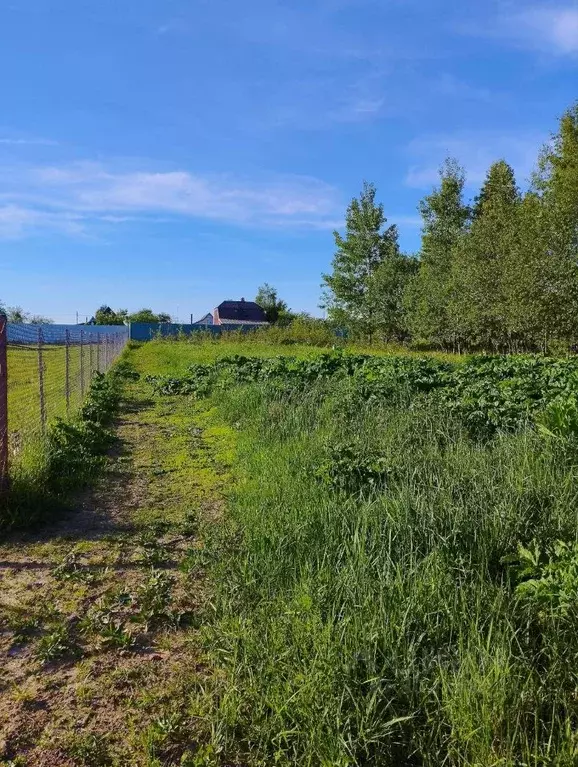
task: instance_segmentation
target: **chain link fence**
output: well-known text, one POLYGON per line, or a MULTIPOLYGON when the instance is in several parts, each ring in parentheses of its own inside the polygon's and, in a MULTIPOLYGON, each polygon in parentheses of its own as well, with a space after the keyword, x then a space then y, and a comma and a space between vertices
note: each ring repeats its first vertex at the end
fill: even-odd
POLYGON ((80 406, 96 372, 105 373, 119 356, 128 341, 129 332, 127 327, 65 326, 10 324, 0 314, 0 488, 7 488, 9 470, 30 459, 41 443, 50 425, 56 418, 72 415, 80 406))

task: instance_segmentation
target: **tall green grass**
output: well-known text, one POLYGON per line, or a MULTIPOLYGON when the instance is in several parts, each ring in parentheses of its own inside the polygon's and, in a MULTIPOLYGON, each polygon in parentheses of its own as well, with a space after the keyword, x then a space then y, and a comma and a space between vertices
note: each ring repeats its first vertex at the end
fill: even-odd
POLYGON ((230 759, 261 765, 469 765, 473 767, 578 764, 577 718, 578 714, 578 575, 578 562, 572 559, 562 576, 571 609, 556 611, 549 590, 531 610, 520 596, 519 573, 511 563, 520 545, 537 547, 544 557, 557 540, 576 541, 578 455, 572 443, 548 438, 530 430, 475 443, 457 420, 432 402, 366 404, 351 397, 348 381, 321 383, 291 398, 259 383, 218 393, 219 412, 239 431, 237 481, 226 526, 225 551, 213 573, 218 592, 217 621, 210 645, 223 671, 215 696, 214 743, 230 759), (327 480, 327 462, 334 459, 336 445, 347 446, 354 481, 341 488, 327 480), (366 461, 376 455, 384 468, 379 482, 367 482, 366 461))

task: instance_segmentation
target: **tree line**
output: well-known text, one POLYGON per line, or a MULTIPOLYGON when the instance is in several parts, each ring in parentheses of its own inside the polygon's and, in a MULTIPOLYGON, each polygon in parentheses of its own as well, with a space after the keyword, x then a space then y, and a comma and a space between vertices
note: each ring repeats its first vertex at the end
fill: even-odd
POLYGON ((123 309, 113 310, 109 305, 102 305, 96 311, 94 316, 91 320, 91 324, 102 325, 121 325, 140 322, 147 323, 171 323, 171 315, 164 312, 156 313, 148 308, 144 308, 130 314, 127 309, 123 309))
POLYGON ((376 186, 365 182, 360 197, 353 199, 346 212, 345 234, 334 233, 336 248, 331 273, 323 275, 323 304, 331 321, 347 329, 354 336, 424 344, 446 349, 508 351, 547 349, 556 344, 572 345, 578 342, 578 103, 562 116, 557 133, 541 151, 528 191, 519 191, 513 170, 503 158, 492 164, 474 201, 464 200, 465 172, 456 161, 448 158, 441 169, 439 185, 418 204, 422 220, 421 248, 417 255, 406 255, 399 248, 397 226, 388 224, 382 205, 376 202, 376 186))
POLYGON ((26 311, 20 306, 5 306, 0 299, 0 314, 6 315, 8 323, 17 324, 52 324, 53 320, 42 315, 32 314, 26 311))

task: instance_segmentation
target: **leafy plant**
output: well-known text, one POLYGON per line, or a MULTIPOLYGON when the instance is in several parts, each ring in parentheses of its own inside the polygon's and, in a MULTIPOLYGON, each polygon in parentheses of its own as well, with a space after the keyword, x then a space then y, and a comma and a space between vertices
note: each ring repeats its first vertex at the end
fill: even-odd
POLYGON ((333 489, 351 493, 355 493, 365 490, 384 487, 392 473, 384 457, 375 452, 370 451, 358 443, 334 443, 327 448, 327 460, 318 468, 317 475, 321 481, 333 489))
POLYGON ((36 657, 40 660, 42 664, 48 664, 67 656, 77 654, 78 648, 70 634, 69 628, 65 625, 60 625, 40 639, 36 648, 36 657))
POLYGON ((172 600, 172 588, 174 584, 174 579, 163 571, 151 568, 146 582, 139 587, 135 596, 135 601, 138 606, 138 612, 136 617, 144 623, 147 631, 151 626, 172 620, 172 616, 169 610, 172 600))

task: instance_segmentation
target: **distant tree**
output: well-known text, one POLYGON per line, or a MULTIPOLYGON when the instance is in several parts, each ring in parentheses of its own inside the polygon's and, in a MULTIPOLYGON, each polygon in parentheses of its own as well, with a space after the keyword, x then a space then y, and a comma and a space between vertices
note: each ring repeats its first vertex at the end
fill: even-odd
POLYGON ((279 323, 284 324, 291 320, 294 315, 290 311, 286 302, 279 298, 276 289, 267 283, 265 283, 259 287, 255 301, 265 312, 267 319, 270 323, 279 323))
POLYGON ((330 320, 351 330, 370 337, 374 334, 379 323, 377 315, 376 291, 370 288, 375 272, 388 259, 397 259, 399 255, 398 237, 396 225, 387 226, 383 205, 375 203, 376 189, 373 184, 365 182, 360 197, 352 200, 346 212, 346 232, 344 237, 335 230, 334 235, 336 250, 332 264, 332 273, 322 275, 325 288, 321 306, 327 309, 330 320))
POLYGON ((7 307, 6 312, 7 319, 9 323, 18 324, 23 324, 29 322, 30 315, 24 311, 22 307, 18 306, 12 307, 7 307))
POLYGON ((0 314, 4 314, 7 316, 8 322, 15 324, 22 324, 26 323, 33 324, 53 324, 53 319, 40 315, 31 315, 20 306, 10 307, 6 307, 1 300, 0 303, 0 314))
POLYGON ((163 313, 163 312, 156 314, 149 308, 143 308, 138 311, 128 315, 128 321, 135 323, 141 322, 144 323, 166 323, 171 322, 171 316, 167 313, 163 313))
POLYGON ((423 221, 419 271, 415 279, 409 283, 405 298, 405 304, 408 314, 408 325, 414 337, 425 339, 438 345, 446 346, 453 344, 455 332, 448 314, 451 294, 451 277, 454 248, 465 231, 470 214, 470 209, 463 199, 465 176, 463 168, 453 159, 448 158, 440 169, 440 185, 420 202, 419 208, 423 221))
POLYGON ((127 310, 118 310, 116 312, 106 305, 102 305, 95 313, 95 325, 121 325, 125 323, 127 314, 127 310))

